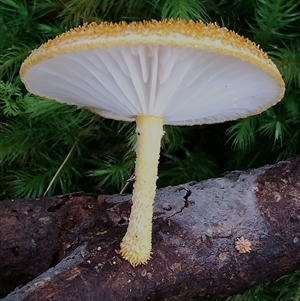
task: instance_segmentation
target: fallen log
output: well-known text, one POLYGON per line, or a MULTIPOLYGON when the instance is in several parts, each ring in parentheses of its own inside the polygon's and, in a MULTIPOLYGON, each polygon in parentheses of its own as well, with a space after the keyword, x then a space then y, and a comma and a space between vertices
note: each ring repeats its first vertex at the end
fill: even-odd
POLYGON ((118 255, 119 245, 126 230, 131 204, 131 195, 100 196, 96 199, 81 193, 27 200, 7 200, 0 202, 0 290, 10 290, 21 284, 26 284, 11 292, 3 301, 27 301, 53 300, 57 301, 80 300, 98 301, 139 300, 199 300, 242 292, 253 286, 279 277, 300 267, 300 159, 296 158, 289 161, 252 170, 228 172, 223 178, 212 179, 198 183, 193 182, 175 187, 168 187, 158 190, 155 201, 153 228, 153 255, 148 264, 134 268, 118 255), (249 245, 248 252, 242 253, 243 249, 237 247, 237 242, 242 236, 249 245))

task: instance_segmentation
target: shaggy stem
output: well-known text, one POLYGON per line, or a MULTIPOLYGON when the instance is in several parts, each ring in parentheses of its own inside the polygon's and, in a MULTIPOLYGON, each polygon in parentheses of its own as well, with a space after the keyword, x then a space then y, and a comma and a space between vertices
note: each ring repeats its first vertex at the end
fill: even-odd
POLYGON ((156 188, 157 174, 161 140, 163 133, 163 117, 145 116, 136 116, 137 149, 135 175, 135 181, 133 195, 133 203, 127 231, 121 244, 121 253, 122 257, 130 262, 134 266, 147 263, 151 256, 152 221, 154 200, 156 188))

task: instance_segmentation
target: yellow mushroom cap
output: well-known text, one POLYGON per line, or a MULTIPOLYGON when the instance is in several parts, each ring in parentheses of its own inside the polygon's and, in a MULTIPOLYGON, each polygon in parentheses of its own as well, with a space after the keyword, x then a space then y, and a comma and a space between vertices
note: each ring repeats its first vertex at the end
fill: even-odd
POLYGON ((164 124, 176 124, 181 125, 223 122, 256 114, 275 104, 283 97, 285 86, 278 69, 262 50, 252 42, 225 28, 221 28, 214 24, 179 20, 164 20, 114 24, 116 23, 87 24, 71 30, 51 40, 32 52, 22 65, 20 73, 22 80, 29 91, 35 94, 62 102, 86 107, 103 116, 115 119, 132 121, 140 115, 164 116, 164 124))

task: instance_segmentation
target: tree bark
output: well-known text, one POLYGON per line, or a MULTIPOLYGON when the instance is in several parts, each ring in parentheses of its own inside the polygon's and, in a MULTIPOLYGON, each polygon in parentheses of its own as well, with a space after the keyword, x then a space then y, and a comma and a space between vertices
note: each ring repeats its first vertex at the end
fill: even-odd
POLYGON ((2 301, 29 301, 53 300, 57 301, 80 300, 98 301, 155 300, 202 300, 206 298, 233 294, 244 291, 253 286, 279 277, 300 267, 300 159, 296 158, 289 161, 252 170, 229 172, 221 178, 212 179, 198 183, 192 182, 181 186, 164 188, 157 191, 154 210, 152 258, 148 264, 133 268, 130 264, 118 255, 119 245, 126 230, 131 204, 131 195, 100 196, 96 199, 81 193, 27 200, 7 200, 0 202, 0 291, 10 290, 21 284, 26 284, 14 290, 2 301), (239 253, 234 244, 241 237, 250 241, 252 250, 247 253, 239 253))

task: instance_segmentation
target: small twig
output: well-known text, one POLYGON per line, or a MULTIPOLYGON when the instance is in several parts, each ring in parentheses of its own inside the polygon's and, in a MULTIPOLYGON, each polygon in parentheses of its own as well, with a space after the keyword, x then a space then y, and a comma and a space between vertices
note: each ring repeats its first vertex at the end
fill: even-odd
POLYGON ((122 189, 119 194, 123 194, 124 192, 130 184, 134 183, 135 179, 135 173, 133 173, 130 178, 126 181, 126 183, 122 189))
POLYGON ((76 145, 77 145, 82 134, 93 126, 96 122, 97 121, 93 121, 89 126, 80 133, 79 134, 74 143, 68 154, 65 159, 62 163, 52 179, 51 180, 44 194, 43 193, 43 198, 47 194, 54 182, 61 170, 64 166, 67 161, 72 153, 76 145))
POLYGON ((52 179, 49 184, 44 194, 43 193, 43 197, 46 196, 46 195, 50 189, 54 182, 61 170, 64 166, 67 161, 72 153, 79 140, 79 136, 74 143, 71 149, 65 159, 62 163, 52 179))

